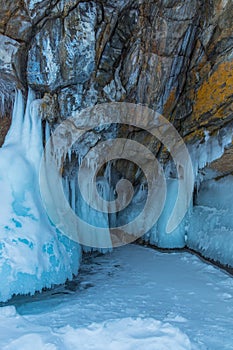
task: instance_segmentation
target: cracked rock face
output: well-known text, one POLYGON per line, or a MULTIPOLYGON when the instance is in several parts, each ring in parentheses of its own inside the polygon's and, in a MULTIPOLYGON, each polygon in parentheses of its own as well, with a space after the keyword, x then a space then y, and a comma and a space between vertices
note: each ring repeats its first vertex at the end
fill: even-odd
POLYGON ((95 29, 97 13, 95 3, 89 2, 87 3, 81 3, 70 12, 64 19, 60 18, 48 20, 34 38, 31 49, 29 50, 27 70, 28 84, 33 88, 43 91, 53 92, 62 87, 78 84, 85 84, 89 79, 94 69, 95 61, 95 29))
MULTIPOLYGON (((232 35, 233 21, 233 4, 231 0, 142 0, 138 1, 126 0, 79 1, 75 0, 38 0, 10 1, 1 1, 0 28, 0 91, 6 104, 2 108, 2 114, 9 114, 10 105, 15 87, 23 87, 25 91, 31 86, 43 101, 41 109, 44 118, 52 125, 68 117, 74 112, 99 103, 115 101, 124 101, 143 104, 158 111, 171 121, 188 143, 204 140, 205 134, 214 135, 233 119, 233 39, 232 35)), ((158 146, 149 142, 143 133, 139 137, 151 146, 152 150, 157 154, 158 146)), ((226 171, 229 151, 226 151, 226 156, 221 163, 221 170, 226 171)), ((123 133, 123 129, 118 129, 119 136, 123 133)), ((133 132, 128 134, 128 137, 135 137, 133 132)))

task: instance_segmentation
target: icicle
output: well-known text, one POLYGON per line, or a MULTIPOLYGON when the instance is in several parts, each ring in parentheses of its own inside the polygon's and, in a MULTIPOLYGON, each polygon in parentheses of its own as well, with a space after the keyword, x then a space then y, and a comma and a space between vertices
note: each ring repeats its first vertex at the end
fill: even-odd
POLYGON ((93 168, 96 172, 98 165, 98 163, 94 161, 93 162, 93 168))
POLYGON ((140 176, 141 172, 140 168, 138 168, 135 176, 136 179, 140 176))
POLYGON ((141 192, 145 191, 145 185, 143 184, 140 185, 140 190, 141 192))
POLYGON ((3 116, 4 115, 5 105, 5 94, 2 92, 0 92, 1 100, 1 106, 0 104, 1 110, 1 115, 0 116, 3 116))
POLYGON ((14 106, 13 111, 11 126, 5 139, 4 146, 7 146, 11 144, 22 143, 23 139, 22 137, 22 133, 24 114, 24 110, 25 106, 23 96, 21 91, 17 91, 16 93, 14 106))
POLYGON ((75 185, 75 178, 74 178, 70 180, 70 184, 71 196, 71 207, 75 212, 76 206, 75 202, 76 200, 75 185))
POLYGON ((83 160, 83 156, 80 154, 78 154, 78 162, 79 168, 81 165, 83 160))
MULTIPOLYGON (((29 144, 28 146, 30 150, 29 154, 30 160, 34 163, 35 167, 39 170, 40 163, 43 150, 43 142, 42 123, 41 118, 39 114, 39 102, 36 101, 31 103, 29 107, 29 111, 30 115, 29 116, 31 123, 31 128, 30 133, 29 144)), ((29 100, 35 97, 33 92, 29 90, 29 100)))
POLYGON ((68 152, 68 161, 71 162, 72 156, 72 151, 69 147, 67 154, 68 152))
POLYGON ((48 122, 46 120, 45 133, 45 141, 46 145, 48 141, 49 141, 51 133, 50 128, 50 126, 48 122))
POLYGON ((35 95, 31 89, 29 89, 28 94, 27 102, 26 107, 24 119, 22 133, 22 140, 23 144, 26 149, 29 149, 31 145, 30 146, 30 142, 32 131, 32 123, 30 109, 31 111, 31 104, 35 98, 35 95))
POLYGON ((107 164, 104 174, 104 176, 107 180, 110 185, 111 183, 111 170, 112 166, 110 160, 107 164))
POLYGON ((69 200, 69 181, 67 175, 63 180, 63 185, 65 196, 68 202, 69 200))

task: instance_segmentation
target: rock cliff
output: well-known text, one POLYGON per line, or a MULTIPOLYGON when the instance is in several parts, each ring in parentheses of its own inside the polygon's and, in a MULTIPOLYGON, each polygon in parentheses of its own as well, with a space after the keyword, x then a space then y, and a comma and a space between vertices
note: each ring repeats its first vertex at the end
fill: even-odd
MULTIPOLYGON (((110 101, 125 101, 144 104, 160 112, 174 124, 187 142, 191 143, 197 139, 204 141, 205 130, 212 136, 232 120, 233 63, 232 59, 233 47, 232 29, 233 25, 233 5, 231 1, 223 0, 213 0, 203 1, 199 0, 121 1, 76 1, 21 0, 16 1, 1 1, 0 32, 0 46, 1 50, 0 71, 1 111, 3 115, 8 116, 15 87, 23 87, 26 91, 30 87, 37 91, 40 98, 44 98, 43 117, 52 123, 70 116, 72 112, 98 103, 110 101)), ((1 143, 9 123, 1 119, 1 143)), ((228 168, 227 161, 221 161, 221 170, 225 171, 223 163, 228 168)), ((227 159, 229 152, 227 151, 223 159, 227 159)))

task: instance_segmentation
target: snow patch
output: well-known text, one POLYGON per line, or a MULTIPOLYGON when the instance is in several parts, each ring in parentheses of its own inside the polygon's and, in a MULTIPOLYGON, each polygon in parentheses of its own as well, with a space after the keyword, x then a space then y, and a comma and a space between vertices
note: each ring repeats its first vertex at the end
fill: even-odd
POLYGON ((174 327, 167 323, 163 323, 152 318, 144 319, 138 318, 136 319, 128 318, 116 320, 107 321, 101 324, 96 323, 91 325, 86 328, 75 329, 71 327, 66 327, 61 330, 65 334, 61 336, 67 350, 71 350, 75 349, 79 350, 88 350, 92 349, 99 350, 107 349, 112 350, 129 350, 136 349, 159 350, 169 350, 173 349, 180 350, 191 350, 191 344, 188 337, 177 328, 174 327))

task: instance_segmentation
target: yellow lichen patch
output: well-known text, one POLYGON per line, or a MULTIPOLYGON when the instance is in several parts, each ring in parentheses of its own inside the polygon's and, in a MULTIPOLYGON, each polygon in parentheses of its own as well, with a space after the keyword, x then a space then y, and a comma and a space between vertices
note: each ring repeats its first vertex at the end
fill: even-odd
MULTIPOLYGON (((199 119, 202 115, 210 111, 213 115, 219 107, 233 94, 233 61, 230 62, 225 62, 220 64, 217 69, 201 86, 198 90, 194 107, 194 115, 195 119, 199 119)), ((220 118, 222 117, 220 114, 220 118)))
POLYGON ((184 142, 188 144, 188 143, 203 139, 205 134, 204 135, 204 130, 202 129, 197 129, 191 133, 187 135, 183 138, 184 142))
POLYGON ((211 116, 211 124, 213 125, 210 125, 210 121, 207 119, 200 120, 199 126, 208 126, 211 132, 211 126, 213 127, 217 125, 217 120, 229 120, 229 118, 231 118, 233 103, 229 105, 227 105, 227 102, 220 107, 220 108, 215 111, 213 111, 213 113, 211 116))

